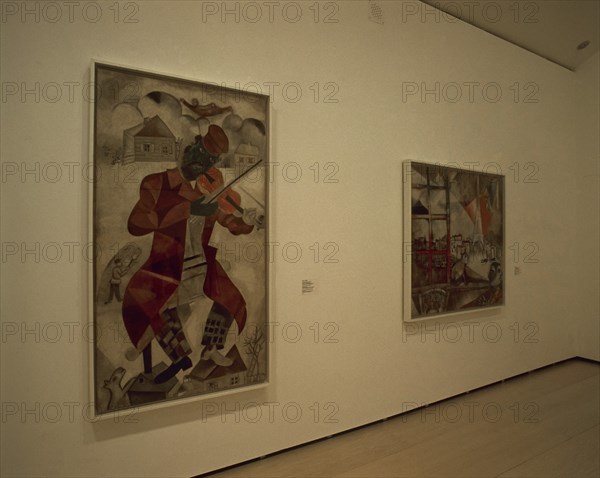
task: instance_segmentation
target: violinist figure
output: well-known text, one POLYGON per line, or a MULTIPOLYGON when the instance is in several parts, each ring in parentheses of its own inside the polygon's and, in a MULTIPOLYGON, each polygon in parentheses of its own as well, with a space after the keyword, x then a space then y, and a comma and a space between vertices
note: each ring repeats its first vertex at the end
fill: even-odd
POLYGON ((190 368, 192 364, 190 356, 192 349, 184 332, 176 305, 178 291, 182 278, 186 241, 192 229, 188 230, 188 219, 196 217, 204 220, 200 240, 206 263, 206 274, 203 286, 204 294, 213 301, 206 324, 202 341, 204 348, 200 355, 203 360, 211 360, 218 365, 227 366, 231 364, 229 359, 220 353, 230 326, 235 319, 239 332, 243 330, 247 314, 245 300, 216 258, 217 249, 208 244, 214 227, 217 222, 233 235, 248 234, 254 230, 252 218, 256 216, 256 210, 246 209, 241 217, 224 208, 224 197, 208 198, 223 189, 223 176, 214 165, 229 148, 229 141, 223 129, 212 124, 205 136, 197 136, 195 142, 185 148, 182 161, 178 167, 146 176, 141 182, 139 199, 128 217, 128 230, 132 235, 141 236, 152 233, 153 239, 149 257, 128 283, 123 299, 122 314, 126 330, 137 352, 143 353, 145 373, 152 373, 151 343, 154 338, 172 362, 168 368, 154 377, 155 384, 166 382, 180 371, 190 368))

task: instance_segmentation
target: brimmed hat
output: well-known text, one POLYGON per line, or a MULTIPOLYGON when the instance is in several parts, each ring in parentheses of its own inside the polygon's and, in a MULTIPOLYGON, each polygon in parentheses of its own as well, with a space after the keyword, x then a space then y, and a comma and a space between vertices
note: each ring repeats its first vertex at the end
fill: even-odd
POLYGON ((227 137, 223 129, 216 125, 210 125, 207 134, 203 138, 203 145, 207 152, 214 156, 218 156, 222 154, 227 153, 229 149, 229 142, 227 137))

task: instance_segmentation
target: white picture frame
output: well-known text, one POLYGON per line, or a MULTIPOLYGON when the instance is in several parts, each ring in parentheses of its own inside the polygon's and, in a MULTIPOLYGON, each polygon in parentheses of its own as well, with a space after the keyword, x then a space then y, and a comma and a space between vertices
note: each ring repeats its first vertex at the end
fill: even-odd
POLYGON ((89 236, 95 252, 89 270, 90 293, 89 310, 94 332, 90 347, 90 399, 93 418, 101 419, 267 387, 270 381, 269 320, 269 208, 270 96, 251 93, 196 80, 94 61, 91 73, 94 94, 90 114, 91 133, 90 148, 93 176, 89 191, 89 236))
POLYGON ((403 165, 403 321, 410 322, 452 316, 458 316, 483 309, 494 309, 505 305, 504 271, 505 267, 505 181, 503 175, 464 169, 457 167, 408 160, 403 165))

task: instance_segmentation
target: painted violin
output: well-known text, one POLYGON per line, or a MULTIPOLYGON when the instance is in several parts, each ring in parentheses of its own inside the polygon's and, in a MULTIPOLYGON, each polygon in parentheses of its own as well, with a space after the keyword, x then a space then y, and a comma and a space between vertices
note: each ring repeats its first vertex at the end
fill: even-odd
POLYGON ((227 185, 224 185, 221 175, 213 168, 211 168, 199 177, 200 186, 209 193, 204 202, 206 204, 210 204, 216 200, 219 208, 225 213, 230 214, 238 214, 251 223, 259 230, 265 226, 265 218, 264 214, 256 214, 256 208, 243 208, 241 205, 241 197, 239 193, 230 187, 254 168, 259 165, 261 161, 259 161, 227 185))

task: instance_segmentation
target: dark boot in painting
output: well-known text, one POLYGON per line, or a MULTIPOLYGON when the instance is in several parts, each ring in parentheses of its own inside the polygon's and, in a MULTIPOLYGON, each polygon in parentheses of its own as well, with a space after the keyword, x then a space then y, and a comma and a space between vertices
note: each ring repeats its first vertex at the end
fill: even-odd
POLYGON ((151 374, 152 372, 152 355, 151 344, 150 342, 143 350, 144 373, 151 374))
POLYGON ((192 365, 191 359, 187 356, 177 362, 171 364, 167 369, 156 376, 154 380, 155 384, 160 384, 166 382, 176 375, 180 370, 185 370, 189 369, 192 365))

